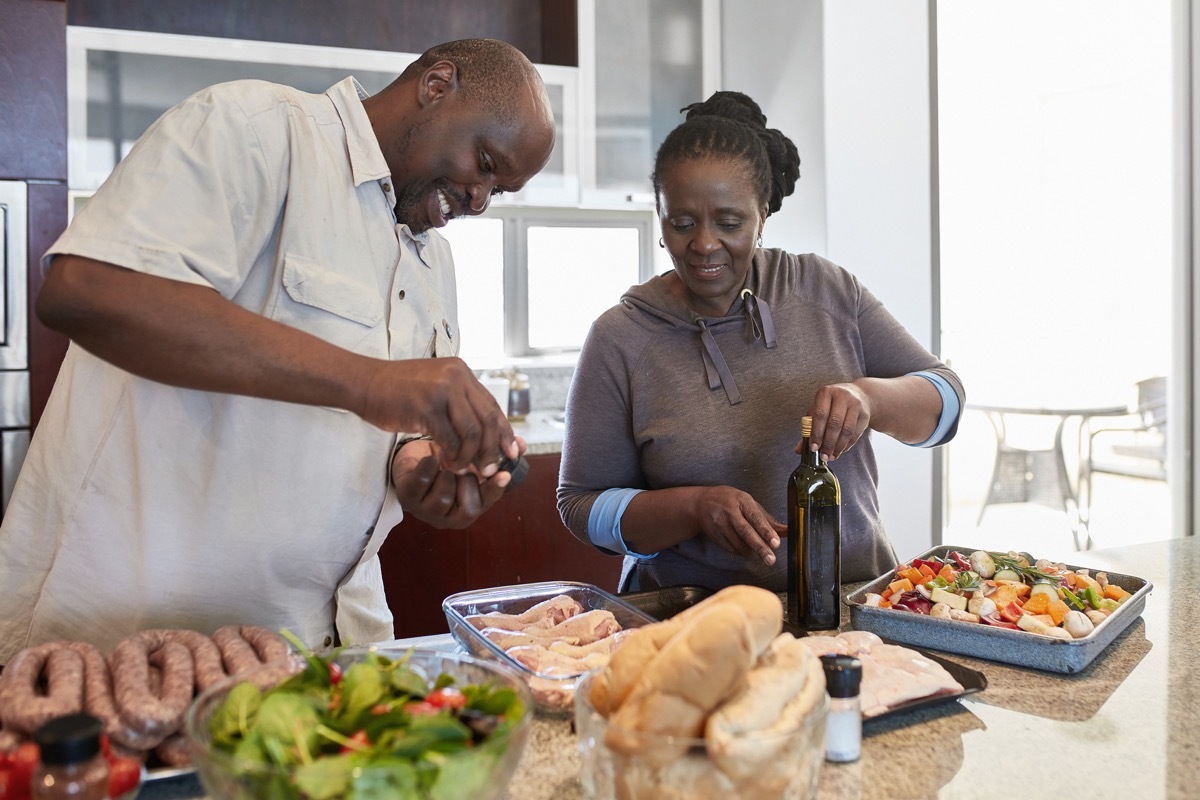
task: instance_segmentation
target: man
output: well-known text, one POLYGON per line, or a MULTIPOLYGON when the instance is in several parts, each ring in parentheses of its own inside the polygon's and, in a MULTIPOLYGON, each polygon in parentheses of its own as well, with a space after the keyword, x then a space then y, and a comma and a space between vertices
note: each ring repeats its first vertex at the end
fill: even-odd
POLYGON ((252 80, 204 89, 155 122, 44 258, 45 285, 36 303, 40 319, 73 340, 0 529, 0 665, 22 647, 53 639, 81 639, 105 648, 134 631, 158 626, 210 630, 233 621, 290 629, 310 646, 383 640, 393 636, 375 553, 404 510, 438 527, 465 527, 498 499, 511 477, 496 462, 524 450, 492 397, 459 358, 455 286, 449 246, 435 230, 457 216, 481 214, 494 193, 519 190, 548 160, 554 141, 553 115, 538 72, 515 48, 494 40, 462 40, 429 49, 390 86, 371 98, 349 77, 320 96, 252 80))

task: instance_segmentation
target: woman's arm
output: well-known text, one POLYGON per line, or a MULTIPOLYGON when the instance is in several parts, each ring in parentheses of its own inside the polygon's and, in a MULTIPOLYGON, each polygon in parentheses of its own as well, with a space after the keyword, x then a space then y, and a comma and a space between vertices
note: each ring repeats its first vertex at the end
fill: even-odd
POLYGON ((699 535, 705 536, 726 550, 745 557, 756 556, 769 565, 775 562, 774 550, 779 547, 781 535, 787 531, 786 524, 778 522, 749 494, 729 486, 686 486, 641 492, 630 501, 620 521, 623 537, 629 549, 642 554, 656 553, 699 535))
POLYGON ((809 410, 813 420, 811 442, 827 460, 835 459, 851 447, 868 428, 887 434, 902 442, 914 444, 926 441, 937 427, 942 411, 942 399, 936 387, 926 378, 915 375, 906 375, 894 378, 860 378, 851 382, 827 385, 818 391, 809 410))

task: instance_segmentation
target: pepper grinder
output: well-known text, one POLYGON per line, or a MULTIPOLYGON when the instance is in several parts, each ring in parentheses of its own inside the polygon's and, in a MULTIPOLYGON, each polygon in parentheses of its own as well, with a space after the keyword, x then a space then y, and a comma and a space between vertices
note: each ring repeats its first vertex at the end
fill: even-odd
POLYGON ((862 731, 860 689, 862 666, 860 659, 846 655, 821 655, 830 702, 825 731, 825 759, 832 762, 854 762, 860 758, 862 731))

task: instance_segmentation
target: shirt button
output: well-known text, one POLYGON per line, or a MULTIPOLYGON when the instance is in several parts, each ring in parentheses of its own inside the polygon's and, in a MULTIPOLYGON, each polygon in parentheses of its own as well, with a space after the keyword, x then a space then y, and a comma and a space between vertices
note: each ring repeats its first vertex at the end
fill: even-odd
POLYGON ((382 184, 382 187, 385 192, 389 192, 393 189, 392 188, 390 183, 386 182, 382 184))
POLYGON ((406 296, 405 290, 401 289, 398 293, 398 299, 403 300, 405 299, 405 294, 406 296))

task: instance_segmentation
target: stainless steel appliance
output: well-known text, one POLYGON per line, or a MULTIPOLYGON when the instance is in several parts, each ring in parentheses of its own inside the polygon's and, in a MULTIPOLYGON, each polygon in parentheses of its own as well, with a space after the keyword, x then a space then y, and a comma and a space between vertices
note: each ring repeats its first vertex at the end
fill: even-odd
POLYGON ((0 491, 0 516, 8 504, 15 481, 28 449, 30 438, 30 381, 28 348, 27 263, 28 259, 27 194, 26 184, 21 181, 0 181, 0 280, 2 284, 0 295, 0 491))

